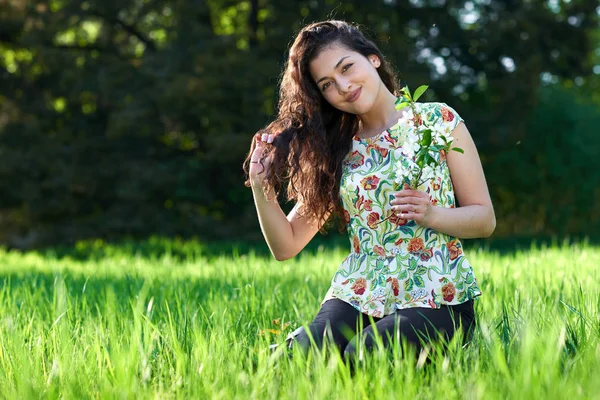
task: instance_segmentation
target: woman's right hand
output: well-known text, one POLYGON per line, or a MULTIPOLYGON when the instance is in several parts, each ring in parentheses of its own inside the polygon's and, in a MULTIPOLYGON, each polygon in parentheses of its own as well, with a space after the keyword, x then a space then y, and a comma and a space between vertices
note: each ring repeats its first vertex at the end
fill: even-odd
POLYGON ((251 157, 249 169, 249 176, 252 184, 261 184, 265 178, 272 162, 273 154, 265 158, 261 161, 268 148, 273 142, 275 135, 263 133, 265 134, 256 134, 254 138, 256 145, 251 157))

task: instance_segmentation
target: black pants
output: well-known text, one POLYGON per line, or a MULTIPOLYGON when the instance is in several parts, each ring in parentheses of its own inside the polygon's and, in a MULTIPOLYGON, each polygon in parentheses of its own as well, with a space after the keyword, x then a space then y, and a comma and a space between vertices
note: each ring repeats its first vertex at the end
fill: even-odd
MULTIPOLYGON (((331 338, 334 346, 341 352, 345 360, 354 359, 361 337, 357 336, 362 322, 362 338, 365 350, 371 350, 376 346, 374 332, 376 329, 385 347, 389 347, 397 334, 403 337, 410 344, 416 347, 417 353, 421 350, 424 343, 437 340, 441 335, 447 342, 453 337, 457 329, 462 329, 465 342, 470 339, 475 322, 473 306, 473 299, 458 305, 447 306, 443 305, 440 309, 422 308, 412 308, 397 310, 392 314, 379 318, 373 318, 375 323, 371 324, 367 315, 360 312, 348 303, 338 299, 332 299, 325 302, 309 327, 314 343, 317 347, 322 348, 325 338, 331 338)), ((313 344, 303 326, 293 333, 291 345, 299 345, 306 352, 313 344)))

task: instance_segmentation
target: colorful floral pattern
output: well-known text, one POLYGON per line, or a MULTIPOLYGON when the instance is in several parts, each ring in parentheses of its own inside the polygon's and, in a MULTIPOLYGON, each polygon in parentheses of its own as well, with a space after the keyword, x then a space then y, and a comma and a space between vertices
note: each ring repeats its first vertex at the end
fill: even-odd
MULTIPOLYGON (((439 308, 443 304, 459 304, 479 296, 481 292, 471 267, 463 253, 460 239, 420 226, 411 220, 405 220, 392 213, 390 203, 394 191, 393 187, 399 165, 406 164, 406 158, 402 153, 402 137, 415 127, 399 122, 382 134, 372 139, 354 139, 352 148, 345 160, 340 190, 352 251, 346 258, 332 279, 331 286, 322 303, 332 298, 344 300, 362 312, 375 317, 381 317, 392 313, 397 309, 416 307, 439 308)), ((428 192, 432 203, 436 206, 455 208, 455 197, 445 154, 438 154, 438 160, 443 167, 442 174, 425 183, 417 189, 428 192)), ((423 120, 430 126, 438 125, 448 136, 463 119, 451 108, 444 103, 416 103, 423 120)))

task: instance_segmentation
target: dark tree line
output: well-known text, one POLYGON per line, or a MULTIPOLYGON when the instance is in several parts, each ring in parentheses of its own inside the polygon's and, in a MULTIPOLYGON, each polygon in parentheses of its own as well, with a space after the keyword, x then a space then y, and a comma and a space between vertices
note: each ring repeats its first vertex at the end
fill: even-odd
POLYGON ((600 199, 597 128, 600 112, 592 99, 599 97, 598 72, 594 73, 594 50, 599 47, 597 1, 589 0, 564 2, 497 0, 484 2, 447 0, 413 1, 387 0, 372 1, 176 0, 63 0, 45 1, 14 0, 0 3, 0 243, 21 247, 70 242, 83 238, 144 237, 153 234, 243 239, 260 236, 249 190, 244 187, 241 165, 253 133, 268 123, 276 109, 278 83, 287 48, 295 32, 307 22, 333 17, 362 23, 395 65, 403 84, 413 87, 429 83, 426 101, 443 101, 452 105, 465 119, 481 153, 498 218, 497 235, 555 235, 578 234, 600 230, 600 214, 594 206, 600 199))

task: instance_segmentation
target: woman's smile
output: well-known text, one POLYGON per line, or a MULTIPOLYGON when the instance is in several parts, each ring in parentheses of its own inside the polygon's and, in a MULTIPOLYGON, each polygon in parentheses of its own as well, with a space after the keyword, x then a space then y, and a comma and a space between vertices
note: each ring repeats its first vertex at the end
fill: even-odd
POLYGON ((361 94, 362 88, 358 88, 350 93, 350 94, 346 96, 346 101, 351 103, 357 100, 361 94))

